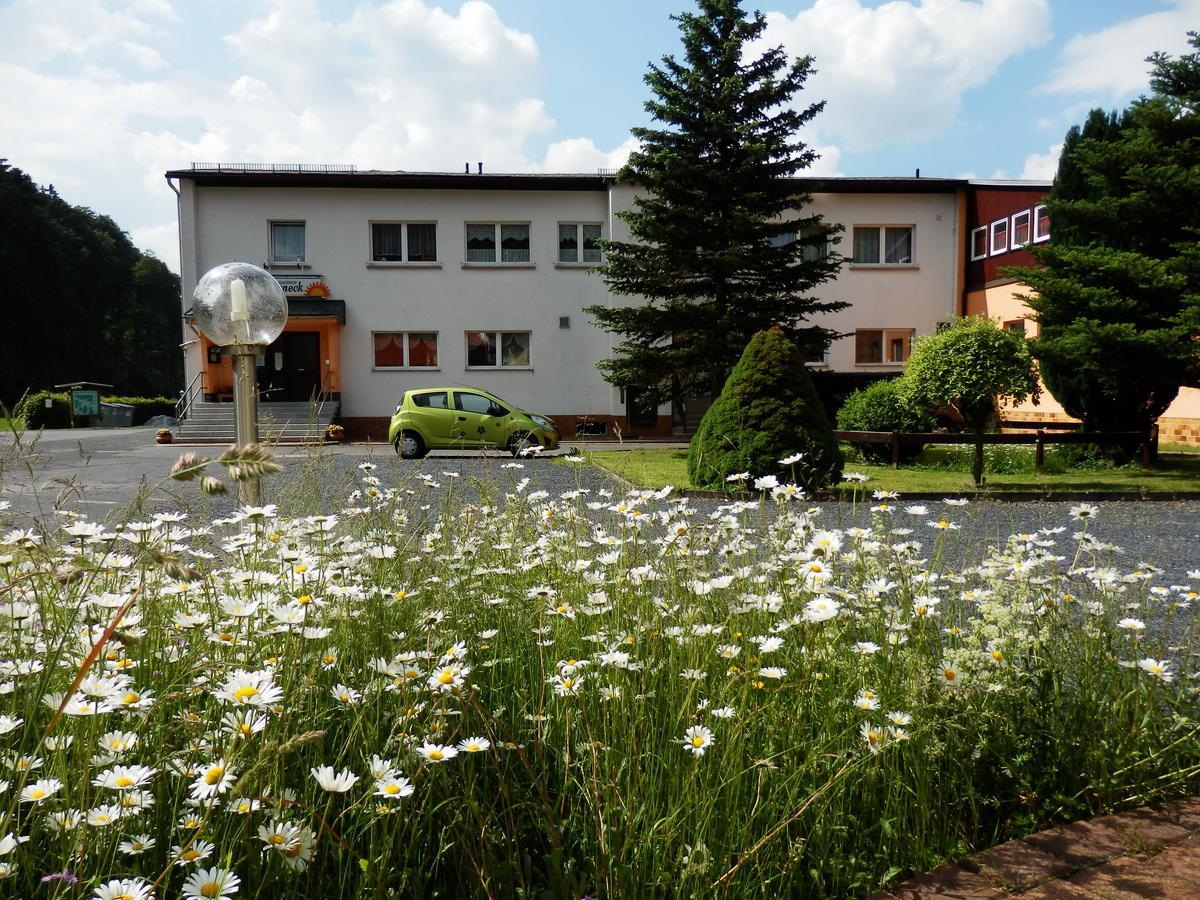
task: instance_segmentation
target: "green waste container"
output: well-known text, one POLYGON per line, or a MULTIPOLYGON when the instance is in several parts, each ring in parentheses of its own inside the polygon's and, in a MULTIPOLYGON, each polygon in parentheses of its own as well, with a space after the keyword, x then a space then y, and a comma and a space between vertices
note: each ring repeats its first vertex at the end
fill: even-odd
POLYGON ((115 403, 100 403, 100 427, 131 427, 135 407, 129 404, 115 403))

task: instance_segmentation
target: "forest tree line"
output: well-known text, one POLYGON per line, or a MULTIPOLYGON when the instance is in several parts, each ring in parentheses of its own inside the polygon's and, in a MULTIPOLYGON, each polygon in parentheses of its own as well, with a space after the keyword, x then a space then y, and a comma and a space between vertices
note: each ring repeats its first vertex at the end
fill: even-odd
POLYGON ((0 295, 0 322, 6 348, 0 370, 0 402, 10 409, 27 390, 36 390, 72 381, 90 381, 114 385, 107 393, 144 396, 175 395, 182 389, 183 369, 180 322, 180 280, 162 261, 137 249, 112 218, 66 202, 52 187, 40 187, 24 172, 0 158, 0 275, 6 287, 0 295))

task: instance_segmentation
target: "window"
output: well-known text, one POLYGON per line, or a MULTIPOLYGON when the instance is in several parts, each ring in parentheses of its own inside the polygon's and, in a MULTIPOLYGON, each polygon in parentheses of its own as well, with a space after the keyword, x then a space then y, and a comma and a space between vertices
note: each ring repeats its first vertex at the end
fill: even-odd
POLYGON ((437 332, 377 332, 373 334, 374 350, 374 368, 436 368, 438 364, 437 345, 437 332))
POLYGON ((982 226, 971 231, 971 253, 970 260, 976 261, 987 257, 987 242, 988 226, 982 226))
POLYGON ((477 393, 462 391, 455 391, 455 406, 457 410, 492 416, 506 416, 509 411, 489 398, 477 393))
POLYGON ((854 226, 853 231, 853 252, 852 263, 859 265, 913 265, 913 226, 854 226))
POLYGON ((1006 252, 1008 248, 1008 230, 1009 220, 1005 218, 991 223, 991 234, 990 251, 991 255, 995 255, 1006 252))
POLYGON ((299 264, 305 262, 305 222, 271 222, 271 262, 278 264, 299 264))
POLYGON ((559 223, 558 262, 563 263, 601 263, 601 253, 598 242, 601 236, 601 225, 597 223, 559 223))
POLYGON ((371 223, 372 245, 372 262, 437 262, 436 242, 436 223, 371 223))
POLYGON ((829 234, 827 228, 820 226, 805 226, 798 232, 787 231, 780 234, 769 236, 768 241, 769 246, 778 247, 786 246, 802 240, 801 255, 801 260, 805 262, 813 262, 826 259, 829 254, 829 234))
POLYGON ((449 409, 448 395, 448 391, 432 391, 412 395, 412 400, 415 406, 423 408, 449 409))
POLYGON ((473 332, 466 333, 467 347, 467 368, 524 367, 530 366, 530 332, 473 332))
POLYGON ((867 364, 892 364, 904 362, 908 358, 914 329, 867 329, 856 331, 855 363, 860 365, 867 364))
POLYGON ((1050 236, 1050 224, 1048 211, 1045 205, 1038 205, 1033 209, 1034 217, 1033 240, 1034 243, 1042 242, 1048 240, 1050 236))
POLYGON ((1026 330, 1025 325, 1025 320, 1021 319, 1003 321, 1003 328, 1006 330, 1018 332, 1024 334, 1026 330))
POLYGON ((466 263, 485 263, 526 264, 531 261, 530 248, 530 227, 528 223, 518 224, 466 224, 466 263), (497 261, 497 245, 501 250, 497 261))
POLYGON ((1030 212, 1026 210, 1013 215, 1011 221, 1011 249, 1017 249, 1031 242, 1031 233, 1030 212))

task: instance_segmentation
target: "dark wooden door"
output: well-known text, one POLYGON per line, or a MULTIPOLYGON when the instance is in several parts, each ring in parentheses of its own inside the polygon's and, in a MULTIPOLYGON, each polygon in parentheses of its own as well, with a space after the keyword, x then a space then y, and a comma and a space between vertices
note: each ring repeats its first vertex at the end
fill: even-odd
POLYGON ((287 401, 307 401, 320 390, 320 335, 316 332, 286 332, 266 349, 262 363, 258 368, 258 384, 264 402, 287 401))

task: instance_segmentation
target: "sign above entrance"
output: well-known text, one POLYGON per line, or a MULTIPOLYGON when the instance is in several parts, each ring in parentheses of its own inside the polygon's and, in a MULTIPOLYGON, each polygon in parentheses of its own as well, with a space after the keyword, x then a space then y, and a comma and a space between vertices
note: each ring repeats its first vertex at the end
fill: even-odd
POLYGON ((322 276, 318 274, 307 274, 289 275, 273 274, 287 297, 309 297, 321 299, 329 298, 331 294, 329 287, 324 281, 322 276))

